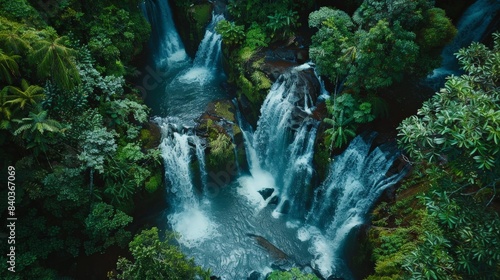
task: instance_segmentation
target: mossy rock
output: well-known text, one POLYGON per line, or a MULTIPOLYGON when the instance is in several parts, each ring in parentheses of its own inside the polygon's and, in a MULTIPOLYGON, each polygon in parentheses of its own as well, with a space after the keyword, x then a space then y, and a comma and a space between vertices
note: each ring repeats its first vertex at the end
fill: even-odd
POLYGON ((147 180, 145 184, 145 188, 147 192, 152 193, 156 191, 157 189, 163 185, 163 177, 161 173, 156 173, 147 180))
POLYGON ((154 123, 151 122, 147 124, 145 128, 141 129, 139 135, 139 139, 142 144, 143 148, 147 149, 156 148, 160 144, 161 136, 161 132, 159 127, 154 123))
POLYGON ((199 45, 203 38, 205 33, 205 29, 207 25, 211 20, 212 16, 213 5, 207 1, 203 1, 199 4, 187 5, 182 1, 175 1, 175 5, 172 5, 173 15, 178 32, 185 46, 185 49, 189 56, 194 57, 199 45))

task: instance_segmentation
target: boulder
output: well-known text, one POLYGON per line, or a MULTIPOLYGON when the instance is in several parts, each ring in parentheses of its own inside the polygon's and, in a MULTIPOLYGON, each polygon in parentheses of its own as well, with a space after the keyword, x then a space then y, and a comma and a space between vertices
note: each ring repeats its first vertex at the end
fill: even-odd
POLYGON ((256 271, 252 271, 248 277, 247 276, 247 280, 260 280, 262 276, 262 274, 256 271))
POLYGON ((260 193, 264 200, 266 200, 273 194, 274 190, 273 188, 264 188, 266 189, 262 189, 258 191, 260 193))

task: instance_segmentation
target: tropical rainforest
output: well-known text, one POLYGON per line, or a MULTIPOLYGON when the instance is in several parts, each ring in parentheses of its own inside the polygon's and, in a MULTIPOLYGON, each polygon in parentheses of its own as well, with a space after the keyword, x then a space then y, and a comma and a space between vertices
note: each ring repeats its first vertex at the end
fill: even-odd
MULTIPOLYGON (((232 98, 236 99, 249 126, 256 127, 267 95, 276 79, 264 66, 265 56, 277 50, 289 50, 296 55, 295 63, 311 62, 329 94, 311 115, 318 123, 312 162, 318 182, 327 178, 328 168, 356 136, 368 131, 378 131, 382 136, 380 142, 394 142, 402 153, 400 160, 408 171, 402 180, 385 191, 370 210, 368 222, 357 233, 355 251, 347 260, 355 279, 500 279, 500 202, 496 187, 500 184, 500 34, 496 32, 498 22, 493 21, 482 39, 463 46, 453 54, 457 69, 440 81, 436 88, 422 86, 422 81, 442 64, 442 51, 457 35, 457 22, 474 1, 425 0, 303 0, 241 1, 170 0, 173 16, 188 54, 193 56, 214 10, 223 8, 225 18, 217 23, 215 29, 222 39, 222 62, 229 94, 225 102, 215 103, 212 109, 219 117, 237 123, 232 98)), ((158 226, 148 215, 168 207, 169 183, 160 147, 161 130, 153 120, 155 113, 147 104, 140 82, 149 64, 155 27, 144 15, 141 1, 93 0, 0 0, 0 145, 2 186, 0 190, 1 218, 7 224, 15 216, 15 231, 4 226, 0 233, 0 279, 220 279, 210 267, 201 266, 178 246, 176 233, 158 226), (13 233, 15 243, 8 242, 13 233)), ((246 160, 234 155, 245 151, 216 122, 212 115, 199 124, 209 148, 205 149, 206 168, 213 171, 229 162, 243 165, 246 160)), ((314 269, 272 267, 273 271, 254 279, 322 279, 326 277, 314 269)))

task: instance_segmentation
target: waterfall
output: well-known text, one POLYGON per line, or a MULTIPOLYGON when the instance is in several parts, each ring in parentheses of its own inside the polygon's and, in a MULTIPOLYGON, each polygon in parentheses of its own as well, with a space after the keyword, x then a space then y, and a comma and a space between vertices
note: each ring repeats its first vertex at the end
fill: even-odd
POLYGON ((179 76, 179 81, 185 83, 197 82, 202 85, 203 85, 212 80, 220 65, 221 51, 221 45, 222 39, 221 35, 216 32, 215 28, 218 22, 224 19, 224 17, 221 13, 220 15, 212 14, 212 19, 207 27, 203 38, 200 44, 191 68, 190 68, 179 76))
MULTIPOLYGON (((314 141, 315 141, 318 122, 310 118, 311 111, 314 107, 314 99, 310 96, 311 91, 319 90, 319 88, 313 88, 310 82, 301 71, 311 70, 310 65, 306 64, 294 68, 280 76, 272 86, 261 108, 261 115, 258 121, 257 128, 253 134, 242 126, 245 140, 245 145, 251 176, 243 176, 238 179, 246 195, 268 188, 274 189, 274 196, 279 195, 279 204, 272 216, 278 217, 280 213, 292 213, 300 216, 300 205, 304 206, 302 200, 297 198, 308 190, 313 171, 312 164, 314 141), (294 208, 298 211, 289 211, 294 208)), ((251 200, 258 201, 261 207, 266 205, 256 194, 251 200)))
POLYGON ((204 37, 197 51, 194 62, 194 66, 199 67, 204 67, 208 68, 212 67, 216 67, 219 63, 221 52, 221 47, 222 37, 215 30, 217 23, 224 19, 224 16, 221 14, 217 15, 213 13, 211 23, 207 27, 205 32, 204 37))
POLYGON ((314 236, 311 250, 315 256, 314 265, 326 277, 333 275, 349 278, 347 270, 342 260, 346 241, 353 230, 366 222, 366 216, 384 190, 396 183, 406 174, 406 167, 396 171, 389 170, 399 155, 395 148, 391 148, 387 145, 375 148, 371 151, 372 142, 377 134, 373 133, 367 136, 357 136, 343 153, 334 159, 329 168, 329 175, 317 190, 316 189, 313 205, 307 217, 306 226, 299 231, 299 238, 304 239, 314 236))
POLYGON ((493 20, 495 19, 500 9, 500 1, 496 0, 478 0, 466 10, 460 19, 457 25, 457 34, 452 42, 445 46, 441 55, 443 60, 440 68, 435 69, 431 75, 427 78, 427 82, 432 85, 434 83, 437 87, 441 87, 445 76, 455 74, 459 74, 458 70, 459 66, 454 54, 461 48, 466 47, 472 42, 481 40, 484 36, 493 20))
POLYGON ((168 68, 177 66, 180 63, 189 59, 174 24, 171 10, 167 0, 147 0, 140 5, 142 7, 143 13, 151 25, 152 29, 151 40, 150 44, 154 51, 155 62, 157 67, 168 68))
POLYGON ((216 226, 210 220, 199 202, 199 195, 196 193, 191 172, 191 165, 194 155, 199 164, 203 183, 206 184, 206 174, 204 162, 204 148, 200 140, 197 136, 186 131, 179 131, 178 125, 175 124, 175 120, 171 118, 155 118, 155 121, 161 128, 162 138, 160 146, 165 168, 165 176, 168 180, 170 184, 170 201, 175 212, 168 215, 168 219, 171 224, 173 229, 180 234, 179 242, 188 247, 196 246, 201 242, 215 234, 216 226))

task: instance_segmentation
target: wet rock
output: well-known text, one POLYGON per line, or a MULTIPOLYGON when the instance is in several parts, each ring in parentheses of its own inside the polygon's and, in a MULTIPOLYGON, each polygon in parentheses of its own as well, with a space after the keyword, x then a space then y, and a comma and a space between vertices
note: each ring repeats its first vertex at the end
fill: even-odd
POLYGON ((290 210, 291 205, 289 200, 286 200, 282 205, 281 209, 276 210, 280 213, 284 214, 288 214, 290 210))
POLYGON ((261 279, 262 275, 262 274, 256 271, 252 271, 248 277, 247 280, 257 280, 261 279))
POLYGON ((257 191, 260 193, 264 200, 266 200, 273 194, 274 190, 273 188, 267 188, 257 191))
POLYGON ((280 200, 278 196, 273 196, 275 197, 272 197, 268 204, 271 205, 278 205, 280 200))

